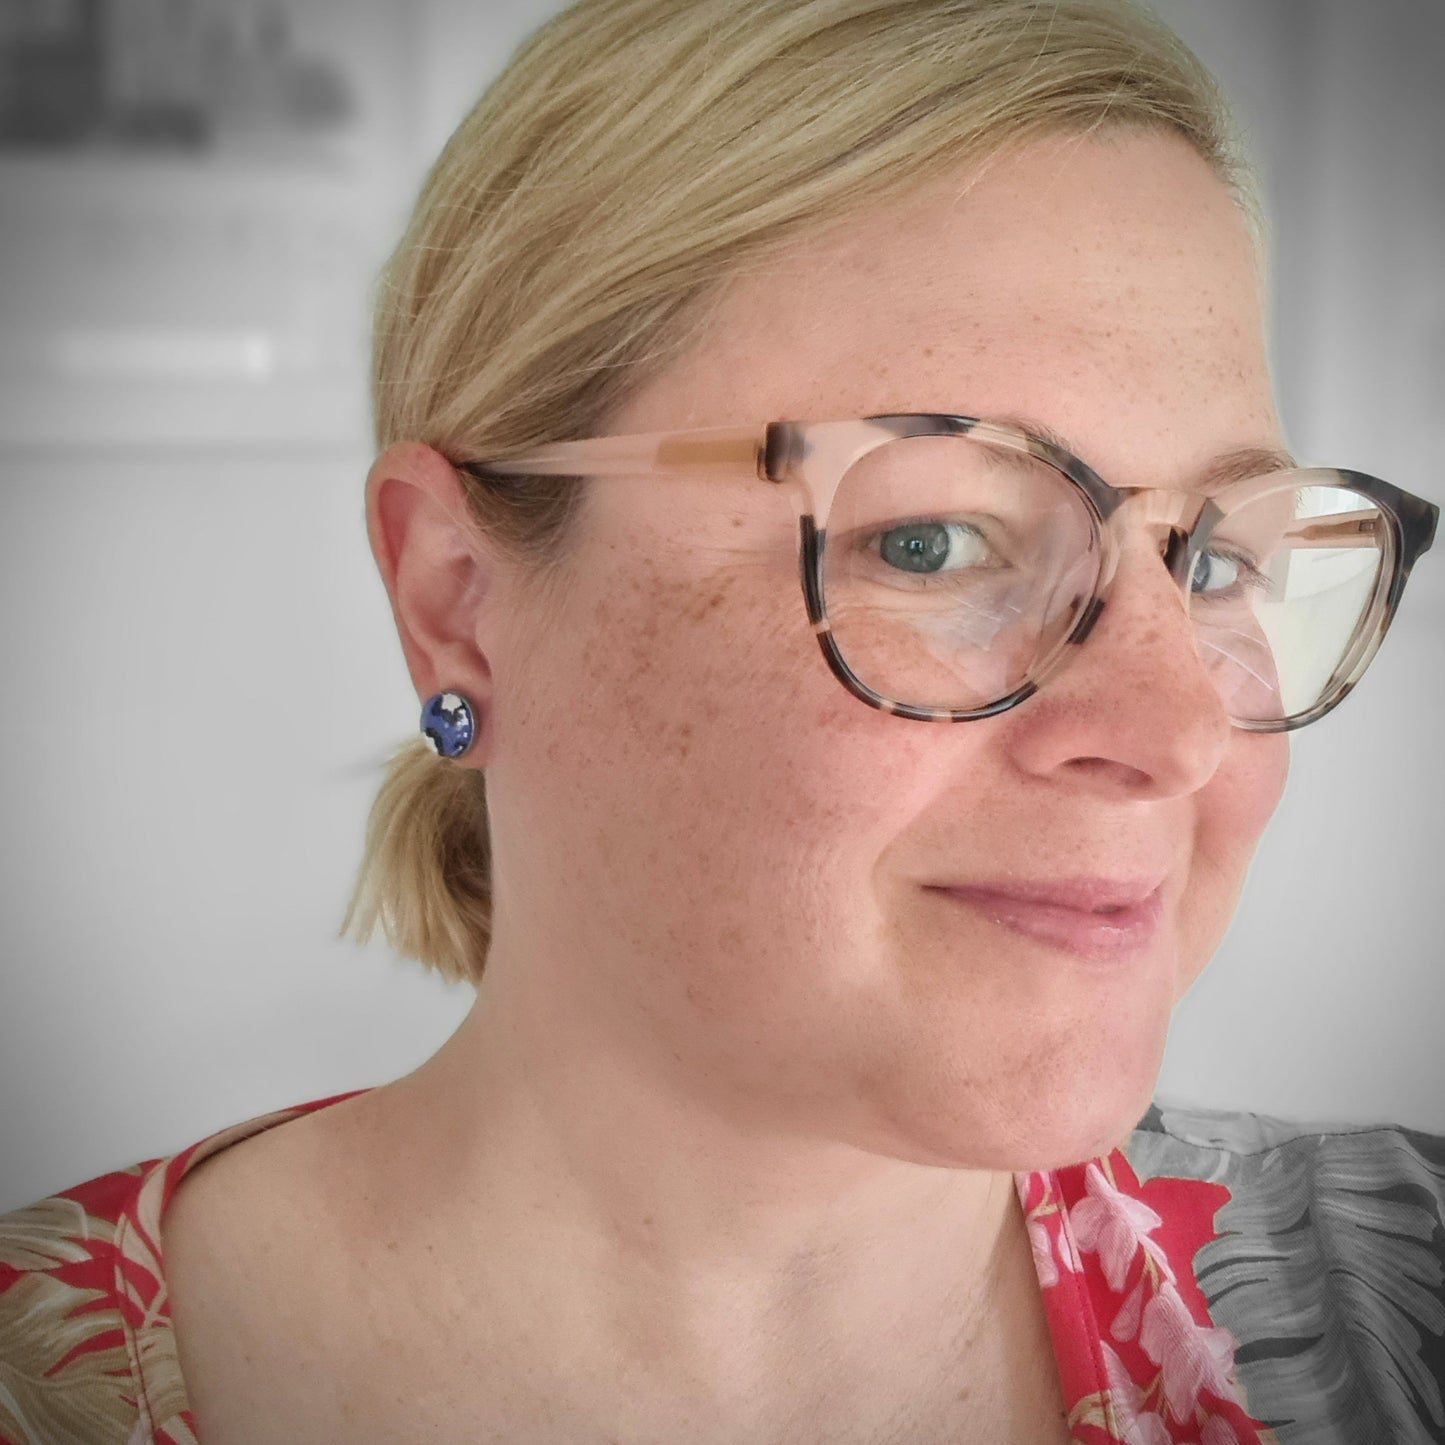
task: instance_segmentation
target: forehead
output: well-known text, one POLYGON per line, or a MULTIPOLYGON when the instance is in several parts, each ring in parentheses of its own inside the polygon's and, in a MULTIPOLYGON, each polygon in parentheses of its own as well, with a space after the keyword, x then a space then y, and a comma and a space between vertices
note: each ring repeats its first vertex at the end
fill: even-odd
POLYGON ((689 348, 636 396, 618 430, 644 430, 933 410, 1038 420, 1119 485, 1180 485, 1180 480, 1120 475, 1121 465, 1198 467, 1202 454, 1278 442, 1266 353, 1258 260, 1250 229, 1233 195, 1186 142, 1171 135, 1123 133, 1039 141, 977 169, 937 178, 896 202, 869 202, 847 221, 797 237, 738 273, 710 299, 689 348), (1122 441, 1148 435, 1145 456, 1122 441))

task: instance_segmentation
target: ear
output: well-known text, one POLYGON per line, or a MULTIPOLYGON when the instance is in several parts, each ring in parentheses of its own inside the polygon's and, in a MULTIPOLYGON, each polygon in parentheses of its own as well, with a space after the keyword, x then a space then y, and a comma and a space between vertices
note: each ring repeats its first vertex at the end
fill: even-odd
POLYGON ((441 691, 463 692, 478 708, 478 736, 470 752, 456 762, 482 768, 488 755, 492 675, 482 625, 482 604, 492 591, 501 562, 500 554, 471 517, 457 472, 446 458, 430 446, 410 442, 394 445, 377 458, 366 483, 366 515, 371 548, 387 590, 409 673, 421 700, 441 691))

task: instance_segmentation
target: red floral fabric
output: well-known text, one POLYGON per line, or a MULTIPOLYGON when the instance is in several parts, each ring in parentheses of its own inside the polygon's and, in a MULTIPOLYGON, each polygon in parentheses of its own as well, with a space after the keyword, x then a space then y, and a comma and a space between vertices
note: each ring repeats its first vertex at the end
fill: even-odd
POLYGON ((1215 1215, 1231 1197, 1226 1186, 1192 1179, 1156 1178, 1142 1184, 1124 1154, 1117 1150, 1083 1165, 1016 1176, 1069 1413, 1070 1439, 1080 1445, 1272 1445, 1274 1434, 1246 1412, 1234 1374, 1235 1337, 1212 1323, 1207 1302, 1194 1276, 1192 1262, 1200 1248, 1215 1237, 1215 1215))
MULTIPOLYGON (((1231 1195, 1225 1186, 1176 1177, 1140 1181, 1122 1151, 1082 1165, 1016 1176, 1068 1408, 1071 1439, 1081 1445, 1271 1445, 1275 1438, 1246 1412, 1233 1375, 1234 1336, 1213 1324, 1191 1266, 1198 1249, 1214 1237, 1214 1216, 1231 1195)), ((219 1132, 177 1155, 106 1175, 0 1218, 0 1445, 195 1445, 199 1438, 177 1362, 160 1240, 161 1217, 183 1174, 209 1156, 263 1130, 352 1096, 348 1093, 267 1115, 219 1132)))

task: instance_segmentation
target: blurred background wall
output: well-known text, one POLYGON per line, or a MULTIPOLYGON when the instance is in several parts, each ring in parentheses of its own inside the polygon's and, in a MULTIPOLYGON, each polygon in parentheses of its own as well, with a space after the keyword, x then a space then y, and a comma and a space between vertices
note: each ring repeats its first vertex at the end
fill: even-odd
MULTIPOLYGON (((404 1073, 439 1045, 471 1000, 375 945, 363 951, 335 939, 384 757, 415 728, 415 702, 364 538, 365 335, 371 283, 434 152, 520 38, 556 7, 541 0, 210 0, 0 0, 0 1162, 0 1209, 194 1140, 227 1122, 404 1073)), ((1360 694, 1293 742, 1293 776, 1223 950, 1178 1012, 1160 1099, 1330 1121, 1394 1120, 1445 1133, 1445 886, 1445 552, 1436 546, 1360 694)), ((1283 414, 1292 446, 1310 461, 1360 467, 1445 503, 1437 437, 1445 402, 1445 108, 1438 85, 1445 5, 1406 0, 1159 0, 1159 8, 1225 79, 1264 171, 1274 236, 1274 337, 1283 414)))

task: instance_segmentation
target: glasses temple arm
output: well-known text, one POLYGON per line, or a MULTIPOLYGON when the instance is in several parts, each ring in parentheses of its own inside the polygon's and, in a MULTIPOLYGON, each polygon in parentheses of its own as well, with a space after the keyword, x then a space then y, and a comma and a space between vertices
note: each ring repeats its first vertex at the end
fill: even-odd
POLYGON ((678 474, 739 479, 761 476, 765 436, 757 429, 718 428, 688 433, 661 433, 602 438, 558 443, 516 457, 462 462, 459 467, 480 478, 515 475, 606 477, 678 474))

